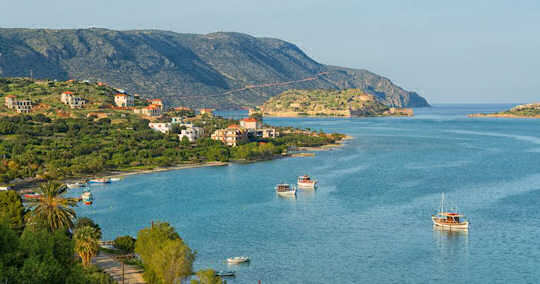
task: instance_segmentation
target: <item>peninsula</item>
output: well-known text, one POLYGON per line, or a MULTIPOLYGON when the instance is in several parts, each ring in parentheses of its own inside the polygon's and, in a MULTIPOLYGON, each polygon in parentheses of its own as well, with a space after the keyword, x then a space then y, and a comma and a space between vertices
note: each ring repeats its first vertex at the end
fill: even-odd
POLYGON ((540 118, 540 103, 533 103, 529 104, 525 104, 516 106, 508 110, 500 112, 494 113, 481 113, 467 115, 470 117, 486 117, 509 118, 540 118))
POLYGON ((413 116, 413 109, 388 107, 377 100, 375 96, 360 89, 332 90, 319 90, 289 90, 271 98, 262 105, 251 111, 254 113, 259 113, 265 116, 294 117, 301 116, 309 116, 364 117, 389 116, 413 116))

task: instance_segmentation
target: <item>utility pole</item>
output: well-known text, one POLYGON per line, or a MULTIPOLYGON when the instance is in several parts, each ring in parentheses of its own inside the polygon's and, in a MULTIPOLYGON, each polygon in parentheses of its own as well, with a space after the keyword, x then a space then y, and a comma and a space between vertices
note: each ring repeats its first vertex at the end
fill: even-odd
POLYGON ((33 71, 34 70, 30 69, 30 79, 33 80, 33 71))

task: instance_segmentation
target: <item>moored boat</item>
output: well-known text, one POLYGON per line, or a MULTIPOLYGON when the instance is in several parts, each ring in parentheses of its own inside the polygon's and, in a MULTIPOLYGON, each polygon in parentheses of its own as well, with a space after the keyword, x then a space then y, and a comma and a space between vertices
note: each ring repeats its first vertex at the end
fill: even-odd
POLYGON ((227 258, 227 262, 233 264, 237 264, 242 263, 249 262, 249 257, 245 256, 239 256, 235 257, 227 258))
POLYGON ((317 180, 311 179, 312 178, 308 175, 302 175, 304 176, 299 176, 297 182, 298 188, 311 189, 315 189, 315 188, 317 184, 317 180))
POLYGON ((464 220, 465 216, 461 214, 456 210, 445 210, 444 205, 445 200, 444 198, 444 194, 443 192, 441 202, 441 206, 439 211, 436 215, 432 215, 432 220, 434 225, 443 229, 456 230, 468 230, 469 222, 464 220))
POLYGON ((292 186, 289 184, 277 184, 275 188, 277 194, 285 196, 295 196, 296 194, 296 187, 292 186))
POLYGON ((93 203, 94 199, 92 193, 88 190, 84 190, 81 196, 81 198, 82 200, 85 205, 91 205, 93 203))
POLYGON ((23 195, 24 198, 31 199, 37 199, 41 197, 41 195, 37 193, 33 192, 29 193, 27 193, 23 195))
POLYGON ((97 179, 93 179, 89 180, 89 183, 109 183, 112 181, 108 178, 95 178, 97 179))
POLYGON ((215 272, 216 277, 217 276, 224 277, 234 277, 235 275, 235 271, 219 271, 215 272))
POLYGON ((69 183, 65 185, 70 189, 73 189, 83 187, 87 186, 86 185, 86 183, 80 182, 77 182, 73 183, 69 183))

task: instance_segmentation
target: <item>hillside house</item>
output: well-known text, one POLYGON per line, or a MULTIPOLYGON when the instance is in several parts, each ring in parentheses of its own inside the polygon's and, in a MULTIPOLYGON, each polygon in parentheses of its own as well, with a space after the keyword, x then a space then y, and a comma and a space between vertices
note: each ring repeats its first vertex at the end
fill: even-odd
POLYGON ((161 116, 162 112, 162 108, 158 105, 155 105, 153 104, 142 108, 136 109, 133 111, 137 114, 140 114, 151 117, 156 117, 161 116))
POLYGON ((148 101, 152 104, 150 105, 156 105, 160 107, 162 111, 164 107, 164 105, 161 99, 151 99, 148 101))
POLYGON ((253 130, 257 129, 262 128, 262 121, 249 117, 251 118, 245 118, 240 120, 240 126, 245 128, 249 130, 253 130))
POLYGON ((231 125, 225 129, 218 129, 211 135, 211 139, 215 140, 220 141, 229 146, 233 146, 234 147, 240 144, 248 141, 247 129, 243 128, 238 125, 231 125))
POLYGON ((182 129, 180 134, 178 134, 178 137, 181 142, 183 138, 183 137, 187 137, 190 142, 195 142, 197 139, 201 138, 204 134, 204 130, 203 128, 190 126, 185 129, 182 129))
POLYGON ((127 94, 119 93, 120 94, 116 94, 114 98, 115 105, 119 107, 127 107, 134 106, 134 97, 127 94))
POLYGON ((17 99, 17 97, 13 95, 7 95, 5 99, 5 104, 9 109, 13 109, 18 113, 30 113, 32 108, 32 104, 31 100, 25 99, 17 99))
POLYGON ((82 108, 86 104, 86 100, 80 97, 75 95, 71 92, 70 91, 66 91, 61 94, 61 102, 69 106, 73 109, 76 108, 82 108))
POLYGON ((201 108, 203 109, 199 109, 199 114, 202 115, 206 114, 210 116, 211 116, 215 115, 213 113, 213 109, 207 108, 201 108))
POLYGON ((164 134, 166 134, 170 132, 172 128, 172 124, 170 123, 149 123, 148 126, 152 129, 160 132, 164 134))

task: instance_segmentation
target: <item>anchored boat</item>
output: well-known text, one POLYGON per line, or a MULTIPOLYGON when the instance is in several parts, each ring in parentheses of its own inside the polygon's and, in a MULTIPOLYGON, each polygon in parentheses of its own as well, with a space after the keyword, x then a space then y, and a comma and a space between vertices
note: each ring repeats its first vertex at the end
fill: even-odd
POLYGON ((102 184, 107 183, 111 183, 111 180, 108 178, 95 178, 97 179, 93 179, 89 180, 89 183, 100 183, 102 184))
POLYGON ((432 215, 432 220, 434 225, 441 228, 445 229, 454 230, 468 230, 469 222, 464 220, 465 216, 461 214, 456 210, 445 210, 444 205, 445 197, 443 192, 441 202, 441 206, 439 211, 436 215, 432 215))
POLYGON ((91 194, 90 190, 86 190, 82 192, 81 198, 82 200, 85 205, 91 205, 93 203, 94 199, 92 193, 91 194))
POLYGON ((77 182, 73 183, 69 183, 65 185, 70 189, 73 189, 83 187, 87 186, 86 185, 86 183, 80 182, 77 182))
POLYGON ((216 277, 217 276, 224 277, 234 277, 235 275, 235 271, 219 271, 215 272, 216 277))
POLYGON ((296 187, 292 186, 289 184, 277 184, 275 188, 277 194, 285 196, 295 196, 296 194, 296 187))
POLYGON ((311 177, 307 175, 303 175, 298 177, 297 184, 299 188, 310 189, 315 189, 315 188, 317 184, 317 180, 311 179, 311 177))
POLYGON ((235 257, 227 258, 227 262, 231 264, 237 264, 242 263, 249 262, 249 257, 245 256, 239 256, 235 257))

